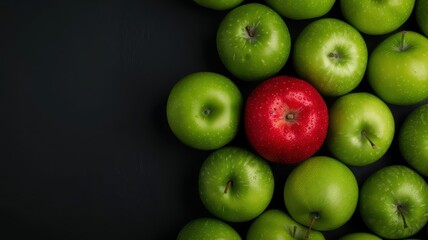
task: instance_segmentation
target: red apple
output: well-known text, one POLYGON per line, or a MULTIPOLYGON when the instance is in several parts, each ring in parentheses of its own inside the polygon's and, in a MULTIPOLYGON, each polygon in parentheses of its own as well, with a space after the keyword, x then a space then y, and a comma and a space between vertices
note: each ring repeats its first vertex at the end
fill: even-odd
POLYGON ((321 147, 326 137, 328 126, 328 112, 326 104, 319 92, 308 82, 300 79, 288 76, 277 76, 264 81, 260 84, 251 92, 246 101, 244 118, 247 137, 249 142, 258 154, 270 161, 278 163, 287 164, 298 163, 308 158, 317 152, 321 147))

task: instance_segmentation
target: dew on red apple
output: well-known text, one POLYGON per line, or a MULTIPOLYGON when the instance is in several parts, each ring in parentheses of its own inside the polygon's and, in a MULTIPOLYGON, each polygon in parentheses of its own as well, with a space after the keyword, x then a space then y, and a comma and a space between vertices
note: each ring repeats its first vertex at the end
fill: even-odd
POLYGON ((309 118, 310 120, 306 126, 306 128, 307 132, 313 131, 312 130, 313 128, 314 130, 316 118, 313 116, 312 116, 309 118))

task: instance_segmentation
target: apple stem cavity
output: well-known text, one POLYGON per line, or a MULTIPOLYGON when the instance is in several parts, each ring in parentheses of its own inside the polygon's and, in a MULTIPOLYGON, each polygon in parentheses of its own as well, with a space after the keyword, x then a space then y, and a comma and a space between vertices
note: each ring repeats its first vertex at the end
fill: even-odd
POLYGON ((376 145, 367 135, 366 131, 364 129, 361 133, 362 136, 368 140, 372 148, 372 149, 376 149, 376 145))
POLYGON ((224 190, 224 194, 227 194, 232 185, 232 180, 228 180, 226 184, 226 186, 224 190))
POLYGON ((407 228, 408 226, 403 212, 404 210, 402 205, 398 205, 397 208, 398 211, 401 216, 403 223, 404 228, 407 228))
POLYGON ((320 218, 320 217, 319 213, 315 212, 314 212, 310 214, 311 216, 311 221, 309 226, 305 234, 304 240, 308 239, 313 226, 316 220, 320 218))

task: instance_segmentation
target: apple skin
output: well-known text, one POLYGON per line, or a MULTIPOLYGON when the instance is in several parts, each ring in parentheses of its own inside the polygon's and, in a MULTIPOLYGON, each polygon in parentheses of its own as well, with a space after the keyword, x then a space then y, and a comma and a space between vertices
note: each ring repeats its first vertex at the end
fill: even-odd
POLYGON ((244 114, 244 125, 247 138, 251 145, 261 156, 270 161, 283 164, 291 164, 300 162, 311 156, 320 149, 326 137, 328 126, 328 110, 323 98, 312 85, 305 81, 294 77, 286 76, 277 76, 264 81, 254 88, 246 100, 244 114))
POLYGON ((360 190, 359 211, 362 219, 369 229, 381 237, 391 239, 406 238, 415 234, 423 228, 428 220, 428 186, 424 179, 416 172, 408 167, 401 165, 392 165, 381 168, 369 176, 363 183, 360 190), (407 227, 404 226, 406 221, 407 227))
POLYGON ((239 6, 229 12, 223 19, 218 27, 216 40, 217 48, 220 59, 229 72, 239 79, 247 81, 260 81, 272 76, 281 70, 287 61, 290 54, 291 44, 290 34, 286 24, 280 15, 267 6, 259 3, 251 3, 239 6))
POLYGON ((357 181, 352 171, 346 165, 335 159, 324 156, 315 156, 304 161, 291 171, 284 186, 284 199, 286 207, 291 217, 301 224, 310 227, 314 217, 317 217, 313 223, 312 228, 321 231, 333 230, 338 228, 345 224, 353 215, 357 206, 359 190, 357 181))
POLYGON ((394 117, 388 106, 379 98, 371 93, 363 92, 355 92, 340 97, 329 107, 329 121, 330 121, 326 144, 328 148, 334 157, 348 165, 355 166, 364 166, 372 163, 380 159, 388 150, 393 140, 395 133, 395 126, 394 117))
POLYGON ((237 231, 228 224, 220 220, 214 218, 205 217, 199 218, 192 220, 185 225, 180 231, 177 237, 177 240, 193 240, 197 239, 214 240, 224 239, 233 240, 241 240, 241 238, 237 231))
POLYGON ((420 102, 428 97, 428 39, 424 36, 416 32, 408 31, 406 32, 398 32, 388 37, 379 44, 372 52, 368 60, 367 75, 368 81, 376 94, 386 102, 397 105, 410 105, 420 102))
POLYGON ((348 22, 361 32, 371 35, 380 35, 390 33, 397 29, 408 20, 413 10, 415 4, 415 0, 404 0, 384 1, 362 0, 340 0, 341 11, 347 22, 348 22))
POLYGON ((428 103, 426 103, 413 110, 404 120, 401 126, 399 134, 399 148, 402 155, 405 161, 419 173, 424 176, 428 178, 428 103))
POLYGON ((359 32, 349 24, 339 19, 328 18, 324 18, 315 21, 306 26, 296 39, 293 49, 293 63, 299 77, 308 81, 322 94, 326 96, 339 96, 349 92, 358 86, 364 76, 367 64, 368 53, 365 41, 359 32))
MULTIPOLYGON (((308 229, 295 221, 289 216, 284 212, 278 209, 271 209, 267 210, 258 217, 253 222, 250 226, 248 230, 246 240, 287 240, 304 239, 308 229)), ((310 231, 309 235, 307 239, 312 240, 323 240, 325 239, 322 233, 317 231, 310 231)))
POLYGON ((297 1, 293 0, 266 0, 266 3, 275 10, 281 15, 287 18, 298 20, 309 19, 323 16, 331 10, 336 0, 301 0, 297 1))
POLYGON ((197 72, 188 75, 179 80, 172 88, 168 97, 166 110, 168 123, 172 131, 179 140, 185 144, 194 148, 204 150, 210 150, 217 149, 227 144, 235 137, 238 132, 243 103, 243 97, 238 87, 228 78, 222 75, 211 72, 197 72))
POLYGON ((243 222, 251 220, 261 214, 267 207, 272 199, 274 188, 274 178, 270 167, 266 161, 259 156, 243 148, 228 146, 217 150, 211 153, 204 162, 201 167, 199 175, 199 194, 203 204, 213 215, 223 220, 231 222, 243 222))
POLYGON ((340 240, 382 240, 382 239, 375 235, 370 233, 362 232, 358 232, 354 233, 350 233, 343 236, 338 239, 340 240))
POLYGON ((428 0, 417 0, 416 2, 415 9, 415 13, 416 21, 423 34, 428 37, 428 0))
POLYGON ((217 10, 227 10, 233 8, 237 6, 243 2, 243 0, 192 0, 196 3, 201 6, 212 9, 217 10))

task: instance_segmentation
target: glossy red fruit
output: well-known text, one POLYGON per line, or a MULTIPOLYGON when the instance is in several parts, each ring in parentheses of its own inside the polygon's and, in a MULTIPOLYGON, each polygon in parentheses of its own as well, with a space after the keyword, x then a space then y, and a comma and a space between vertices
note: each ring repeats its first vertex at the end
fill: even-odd
POLYGON ((308 158, 317 152, 321 147, 326 137, 328 126, 328 110, 325 101, 318 91, 309 83, 300 79, 288 76, 277 76, 264 81, 260 84, 252 91, 247 99, 244 118, 245 124, 245 129, 248 140, 252 146, 261 156, 270 161, 278 163, 287 164, 298 163, 308 158))

